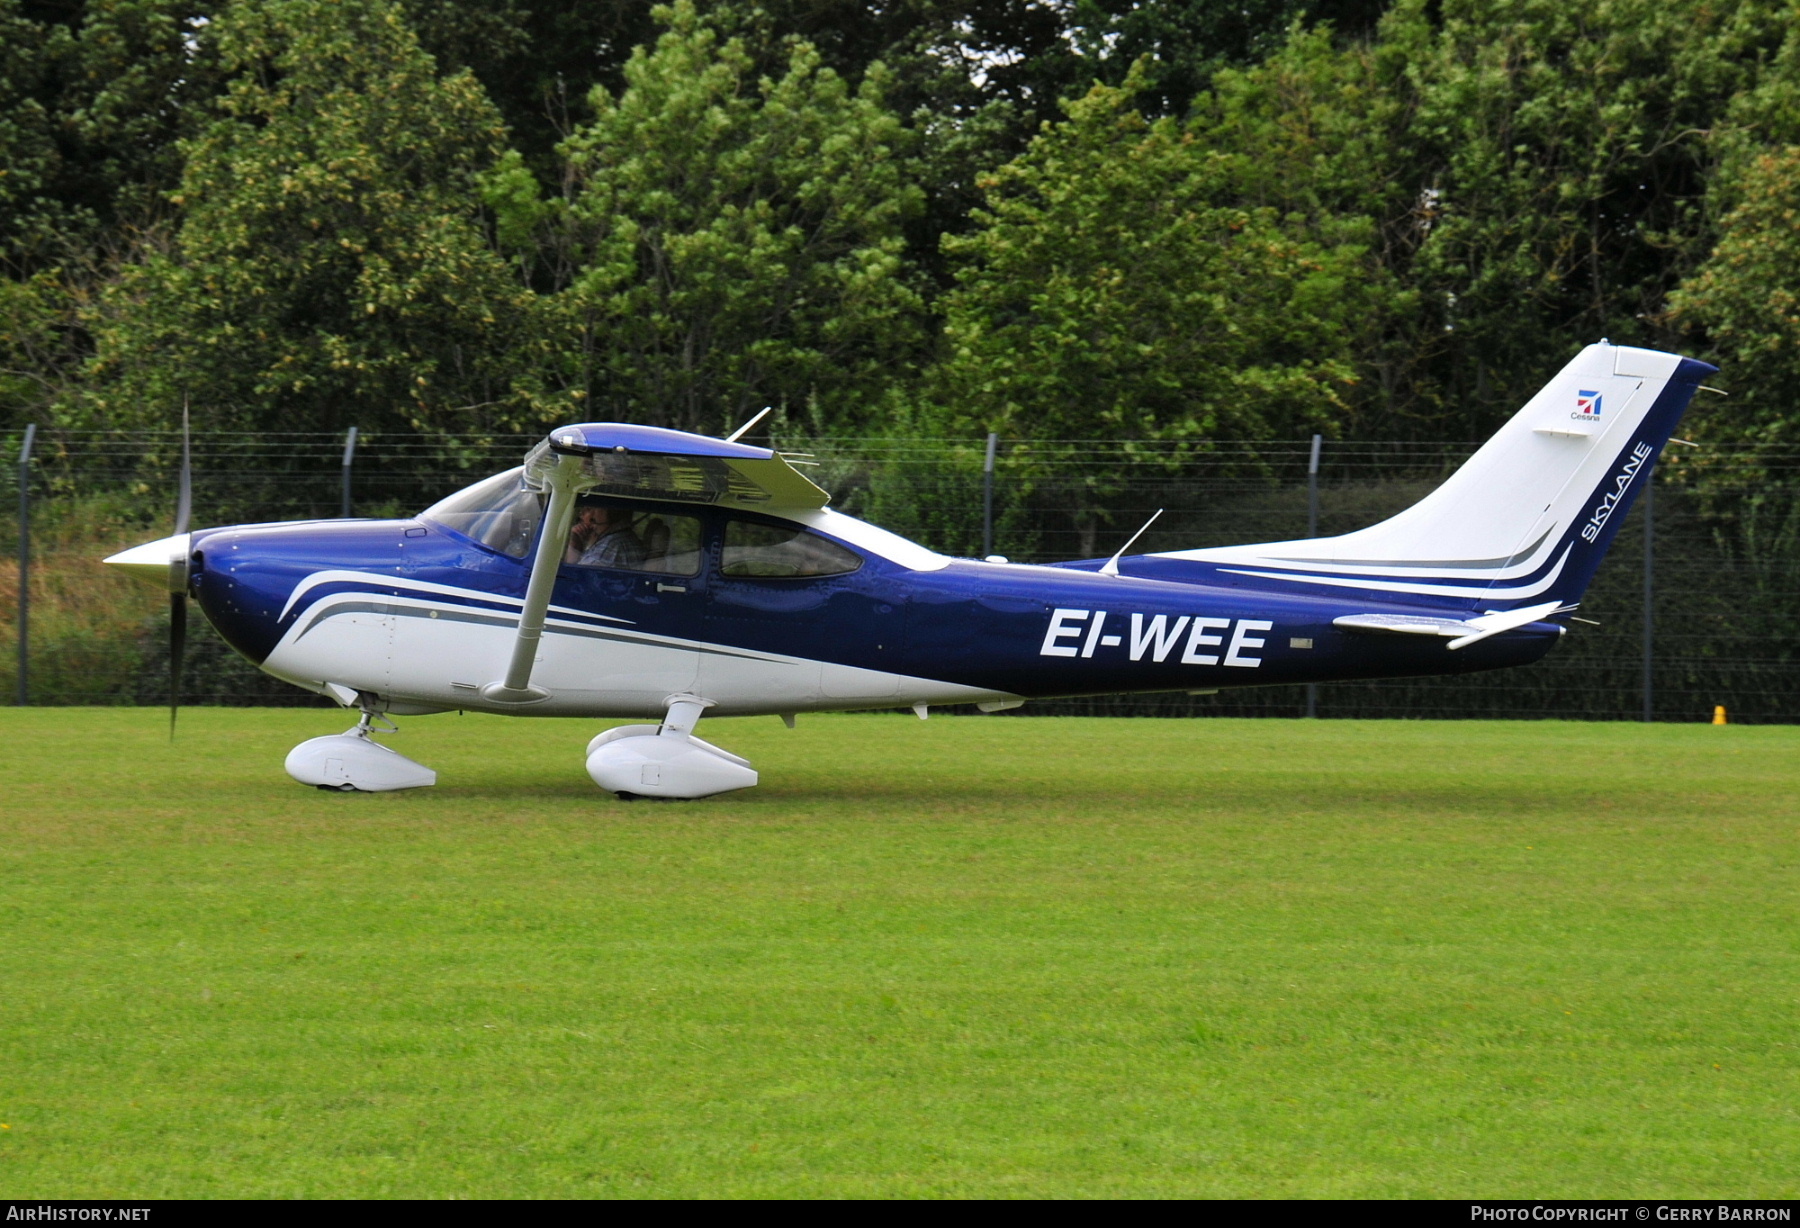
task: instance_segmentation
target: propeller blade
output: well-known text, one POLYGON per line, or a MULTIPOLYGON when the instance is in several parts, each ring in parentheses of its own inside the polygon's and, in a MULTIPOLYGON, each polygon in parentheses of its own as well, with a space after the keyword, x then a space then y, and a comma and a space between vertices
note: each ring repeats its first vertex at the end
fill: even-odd
POLYGON ((170 598, 170 646, 169 669, 170 717, 170 741, 174 738, 181 688, 187 626, 187 597, 185 593, 171 593, 170 598))
POLYGON ((174 533, 178 536, 188 531, 192 504, 192 478, 188 404, 184 396, 181 465, 179 475, 179 492, 174 533))
MULTIPOLYGON (((187 589, 188 561, 185 556, 179 556, 170 562, 170 648, 169 671, 170 739, 174 738, 181 691, 182 670, 185 654, 187 623, 187 589)), ((192 505, 192 475, 188 401, 184 395, 182 430, 182 448, 175 527, 175 536, 180 537, 188 532, 192 505)))

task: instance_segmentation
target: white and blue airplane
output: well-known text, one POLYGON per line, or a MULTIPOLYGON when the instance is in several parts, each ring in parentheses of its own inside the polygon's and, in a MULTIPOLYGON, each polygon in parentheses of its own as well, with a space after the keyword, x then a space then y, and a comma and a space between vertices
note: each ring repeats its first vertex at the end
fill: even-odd
POLYGON ((186 530, 105 560, 170 586, 177 631, 190 596, 231 646, 272 675, 361 711, 356 728, 296 746, 285 765, 296 780, 324 788, 373 791, 435 784, 435 773, 372 739, 378 719, 448 711, 654 720, 608 729, 589 742, 585 764, 595 783, 622 796, 699 797, 756 784, 750 763, 695 736, 699 717, 845 710, 971 704, 992 712, 1042 698, 1463 673, 1539 661, 1556 641, 1710 364, 1604 342, 1587 347, 1439 488, 1394 518, 1342 536, 1037 565, 951 558, 827 507, 829 496, 776 452, 728 440, 623 423, 560 426, 515 468, 461 490, 409 520, 323 520, 186 530))

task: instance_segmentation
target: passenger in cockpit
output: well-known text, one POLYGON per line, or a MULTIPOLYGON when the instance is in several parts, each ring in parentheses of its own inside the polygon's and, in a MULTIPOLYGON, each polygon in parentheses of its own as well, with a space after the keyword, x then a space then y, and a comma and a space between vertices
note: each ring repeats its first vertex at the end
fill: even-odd
POLYGON ((587 505, 578 510, 565 555, 565 562, 583 566, 620 568, 634 570, 642 568, 646 557, 643 545, 632 530, 630 513, 625 510, 598 505, 587 505))

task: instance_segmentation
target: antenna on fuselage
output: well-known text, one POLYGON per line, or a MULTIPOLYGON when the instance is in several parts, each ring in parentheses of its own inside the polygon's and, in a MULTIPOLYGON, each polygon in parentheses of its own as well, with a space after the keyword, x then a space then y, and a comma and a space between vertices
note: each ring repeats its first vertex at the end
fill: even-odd
POLYGON ((732 443, 737 441, 752 429, 773 411, 774 406, 765 406, 761 411, 725 438, 725 442, 732 443))
POLYGON ((1158 509, 1145 523, 1099 570, 1099 574, 1114 576, 1119 576, 1118 564, 1125 553, 1163 513, 1163 509, 1158 509))

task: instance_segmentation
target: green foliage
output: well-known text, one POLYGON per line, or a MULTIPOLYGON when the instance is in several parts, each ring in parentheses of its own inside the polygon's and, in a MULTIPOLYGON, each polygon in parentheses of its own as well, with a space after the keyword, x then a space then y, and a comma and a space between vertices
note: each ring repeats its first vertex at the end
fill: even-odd
POLYGON ((1704 264, 1673 299, 1680 318, 1705 332, 1727 373, 1724 377, 1733 394, 1729 404, 1708 407, 1704 434, 1714 439, 1791 445, 1800 434, 1800 405, 1796 404, 1795 389, 1800 386, 1800 192, 1800 146, 1788 145, 1763 152, 1748 160, 1731 183, 1736 202, 1720 221, 1721 239, 1704 264))
POLYGON ((1752 86, 1788 18, 1786 2, 1750 0, 1711 6, 1672 6, 1649 0, 1512 3, 1501 0, 1452 0, 1437 19, 1429 0, 1400 0, 1383 25, 1376 51, 1386 80, 1405 112, 1405 176, 1415 248, 1402 272, 1428 307, 1413 337, 1419 370, 1409 394, 1446 422, 1469 421, 1473 432, 1484 432, 1513 409, 1575 348, 1606 335, 1618 343, 1668 345, 1673 339, 1661 319, 1666 296, 1705 248, 1699 212, 1712 155, 1705 134, 1725 119, 1737 94, 1752 86))
POLYGON ((1384 0, 1245 0, 1225 5, 1212 0, 1162 0, 1156 4, 1120 3, 1116 0, 1084 0, 1075 6, 1073 41, 1091 59, 1105 66, 1101 76, 1114 84, 1121 82, 1121 70, 1135 61, 1144 60, 1146 93, 1161 113, 1179 117, 1210 88, 1216 88, 1221 71, 1252 65, 1280 52, 1287 34, 1295 25, 1319 25, 1342 36, 1367 37, 1386 7, 1384 0))
MULTIPOLYGON (((1703 401, 1691 431, 1710 440, 1791 445, 1800 435, 1800 405, 1793 394, 1800 376, 1800 245, 1795 224, 1800 220, 1800 24, 1790 23, 1787 36, 1756 88, 1736 97, 1729 120, 1713 134, 1719 165, 1708 184, 1708 203, 1718 238, 1714 248, 1670 300, 1673 318, 1689 332, 1686 338, 1723 366, 1720 382, 1732 392, 1729 401, 1703 401)), ((1748 487, 1753 496, 1762 483, 1756 471, 1727 472, 1731 465, 1699 465, 1711 485, 1748 487)))
POLYGON ((518 423, 527 404, 514 387, 520 347, 526 344, 529 299, 485 240, 473 184, 504 148, 504 130, 476 80, 466 72, 441 78, 396 9, 382 0, 281 0, 232 10, 216 33, 230 81, 217 118, 191 145, 176 202, 184 211, 178 231, 126 270, 94 316, 98 350, 87 414, 111 424, 161 417, 191 388, 210 425, 302 424, 329 429, 351 422, 452 432, 518 423))
POLYGON ((1067 440, 1123 438, 1185 445, 1162 453, 1174 459, 1222 440, 1249 440, 1334 430, 1344 412, 1358 341, 1376 304, 1355 226, 1310 227, 1304 217, 1261 203, 1245 190, 1244 160, 1216 152, 1198 131, 1167 119, 1147 123, 1132 105, 1130 90, 1097 86, 1023 155, 991 178, 978 233, 946 242, 966 265, 945 305, 947 354, 927 394, 940 409, 927 417, 940 432, 995 433, 1036 441, 1011 455, 1015 474, 1029 470, 1033 455, 1056 455, 1067 440))
POLYGON ((204 101, 217 90, 216 62, 205 27, 188 6, 166 0, 105 0, 55 7, 0 0, 0 425, 53 421, 56 407, 78 392, 90 342, 80 322, 83 310, 114 275, 119 259, 170 211, 163 195, 180 178, 180 140, 205 120, 204 101))
POLYGON ((1419 295, 1406 274, 1417 234, 1412 224, 1404 106, 1382 75, 1374 47, 1361 43, 1342 44, 1326 30, 1296 27, 1281 47, 1255 66, 1216 73, 1212 91, 1196 101, 1191 132, 1212 156, 1214 172, 1244 206, 1276 211, 1290 230, 1326 246, 1363 248, 1353 309, 1364 313, 1350 342, 1357 384, 1346 389, 1342 432, 1362 436, 1403 434, 1415 406, 1400 394, 1418 357, 1419 295))
POLYGON ((635 46, 653 41, 656 31, 650 4, 634 0, 400 0, 406 18, 444 73, 468 69, 479 79, 506 122, 513 146, 548 184, 556 181, 555 146, 587 115, 586 98, 596 83, 618 89, 623 67, 635 46))
POLYGON ((73 358, 68 352, 66 331, 58 326, 64 322, 69 304, 69 289, 55 269, 39 271, 23 279, 0 278, 0 426, 9 427, 31 421, 44 421, 48 408, 63 391, 62 380, 73 358))
POLYGON ((83 245, 116 246, 167 209, 160 195, 178 181, 181 163, 180 139, 193 133, 204 118, 203 103, 217 90, 217 67, 207 29, 190 5, 173 0, 94 0, 59 11, 14 0, 0 0, 0 181, 0 256, 30 273, 48 263, 63 262, 83 245))
POLYGON ((45 103, 50 65, 66 51, 71 40, 67 29, 43 26, 24 15, 22 0, 0 0, 0 216, 5 223, 0 232, 15 247, 55 170, 58 159, 54 140, 52 113, 45 103))
POLYGON ((1650 0, 1185 0, 1037 5, 1004 0, 715 0, 656 10, 624 0, 570 6, 555 0, 302 0, 187 6, 168 0, 0 1, 0 422, 167 422, 186 390, 208 424, 447 431, 530 428, 573 414, 718 429, 769 403, 786 406, 784 430, 1142 436, 1182 445, 1334 430, 1384 438, 1484 435, 1574 349, 1597 338, 1713 353, 1739 398, 1694 428, 1721 438, 1789 438, 1794 266, 1790 148, 1800 148, 1800 22, 1792 0, 1671 6, 1650 0))
POLYGON ((605 415, 688 429, 722 430, 769 402, 804 407, 816 425, 858 424, 884 388, 916 353, 918 296, 904 277, 900 224, 919 199, 900 158, 908 134, 881 102, 882 75, 876 67, 855 92, 804 43, 793 44, 782 77, 756 79, 742 41, 721 39, 686 2, 659 13, 669 27, 653 49, 640 49, 625 68, 626 88, 616 97, 598 88, 591 99, 596 117, 566 141, 568 191, 541 203, 520 160, 512 159, 487 180, 501 235, 519 244, 535 225, 552 229, 557 265, 542 319, 558 340, 552 388, 605 415))

